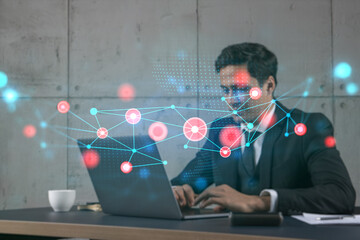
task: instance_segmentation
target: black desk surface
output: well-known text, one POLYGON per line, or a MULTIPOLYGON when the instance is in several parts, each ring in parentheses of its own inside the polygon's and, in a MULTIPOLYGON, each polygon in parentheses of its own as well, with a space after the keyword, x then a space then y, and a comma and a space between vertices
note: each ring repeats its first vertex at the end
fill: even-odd
POLYGON ((184 221, 143 218, 127 217, 107 215, 99 212, 79 211, 73 210, 67 213, 55 213, 49 208, 39 208, 35 209, 5 210, 0 211, 0 220, 30 221, 35 222, 45 222, 66 223, 87 224, 94 225, 132 227, 174 230, 196 231, 200 232, 217 233, 243 234, 279 237, 314 239, 339 239, 343 240, 348 239, 360 239, 360 225, 335 225, 322 225, 314 226, 306 224, 290 217, 285 217, 283 224, 278 227, 267 227, 245 226, 231 227, 228 218, 189 220, 184 221))

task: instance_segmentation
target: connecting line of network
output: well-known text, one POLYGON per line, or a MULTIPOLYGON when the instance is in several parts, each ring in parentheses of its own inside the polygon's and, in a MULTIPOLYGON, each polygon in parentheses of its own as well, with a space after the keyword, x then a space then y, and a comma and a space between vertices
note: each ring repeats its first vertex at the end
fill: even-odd
POLYGON ((233 109, 226 100, 230 98, 221 97, 221 101, 225 102, 230 107, 231 111, 184 107, 174 105, 163 107, 136 108, 126 109, 99 110, 96 108, 90 108, 90 114, 95 117, 98 127, 94 126, 70 110, 70 104, 65 101, 59 102, 57 108, 60 113, 69 113, 89 126, 93 130, 71 128, 67 128, 68 130, 81 131, 97 134, 93 141, 89 144, 85 144, 61 132, 56 131, 81 145, 88 150, 83 152, 83 159, 84 163, 87 168, 94 168, 99 164, 100 158, 96 151, 98 149, 105 149, 131 152, 129 159, 121 163, 120 170, 124 173, 130 173, 134 167, 142 167, 161 164, 167 165, 167 161, 163 161, 147 154, 143 151, 148 147, 182 136, 186 137, 188 141, 184 145, 184 149, 193 149, 218 152, 224 158, 228 158, 232 152, 241 148, 248 147, 261 136, 285 119, 287 119, 286 137, 294 133, 300 136, 306 134, 306 127, 304 123, 298 123, 291 117, 291 113, 287 113, 278 105, 276 100, 254 106, 243 108, 250 99, 255 100, 261 98, 261 90, 258 88, 252 88, 249 93, 237 97, 248 97, 237 109, 233 109), (240 145, 241 139, 246 132, 241 132, 239 127, 234 125, 229 125, 221 128, 220 137, 220 143, 224 146, 219 146, 207 137, 208 130, 217 129, 209 127, 215 121, 235 115, 239 117, 246 125, 247 131, 252 132, 255 123, 260 121, 254 132, 258 130, 261 124, 267 121, 268 126, 272 120, 266 117, 274 104, 285 112, 286 116, 276 122, 272 122, 268 129, 255 138, 253 134, 248 134, 248 139, 245 139, 245 144, 240 145), (145 121, 152 122, 148 130, 148 136, 155 141, 145 146, 136 147, 135 136, 135 127, 141 120, 145 121), (124 124, 128 124, 132 127, 133 145, 129 146, 110 136, 109 132, 124 124), (184 124, 180 125, 166 122, 155 121, 145 116, 165 110, 172 110, 184 120, 184 124), (189 110, 217 112, 223 116, 207 123, 202 119, 198 117, 193 117, 186 119, 180 111, 182 109, 189 110), (100 114, 124 117, 124 120, 109 128, 101 126, 98 116, 100 114), (243 112, 263 105, 267 105, 260 115, 252 122, 248 122, 241 116, 243 112), (134 165, 131 161, 135 154, 140 154, 155 161, 154 163, 134 165), (215 149, 207 149, 190 146, 189 142, 197 142, 203 139, 205 139, 214 145, 215 149), (112 140, 120 145, 119 148, 114 148, 99 146, 95 144, 105 138, 112 140), (168 137, 168 127, 176 127, 183 130, 181 133, 168 137), (294 132, 288 132, 289 120, 295 124, 294 132), (125 114, 118 113, 125 112, 125 114))

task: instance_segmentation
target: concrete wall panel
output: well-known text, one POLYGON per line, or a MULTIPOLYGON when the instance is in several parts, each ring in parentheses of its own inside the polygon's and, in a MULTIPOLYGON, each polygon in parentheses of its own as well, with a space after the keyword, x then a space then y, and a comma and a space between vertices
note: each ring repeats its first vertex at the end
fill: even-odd
MULTIPOLYGON (((130 0, 118 1, 111 0, 93 1, 90 5, 87 0, 71 0, 70 31, 71 36, 70 49, 70 90, 71 96, 99 96, 104 97, 117 96, 117 90, 120 85, 126 83, 132 84, 136 90, 136 96, 140 97, 147 96, 164 96, 173 94, 159 88, 157 78, 165 78, 167 73, 171 74, 172 70, 168 68, 168 63, 174 63, 176 74, 180 71, 179 63, 183 62, 183 58, 196 58, 196 50, 197 46, 196 39, 196 0, 177 1, 171 0, 149 1, 145 0, 135 1, 130 0), (154 71, 161 75, 157 77, 153 75, 154 71), (166 67, 164 71, 160 70, 161 66, 166 67)), ((187 67, 191 66, 191 62, 186 62, 187 67)), ((193 73, 196 68, 190 69, 193 73)))
MULTIPOLYGON (((276 93, 277 97, 293 88, 310 77, 314 79, 314 88, 309 92, 310 96, 316 96, 320 95, 329 96, 332 92, 331 69, 331 5, 329 0, 310 1, 312 0, 299 1, 277 0, 259 0, 255 1, 249 0, 240 1, 234 0, 219 1, 215 0, 199 0, 199 56, 210 60, 211 69, 213 69, 213 60, 220 54, 221 50, 228 45, 247 41, 252 42, 258 42, 266 46, 277 55, 279 64, 278 71, 278 87, 276 93)), ((199 69, 206 72, 209 67, 205 64, 199 69)), ((213 70, 209 81, 211 86, 211 79, 216 78, 213 70)), ((294 92, 290 96, 301 96, 301 94, 294 92)), ((207 86, 200 84, 200 92, 207 86)), ((200 75, 200 80, 205 75, 200 75)))
POLYGON ((0 70, 6 73, 9 78, 9 85, 16 89, 21 96, 42 97, 62 97, 67 95, 67 0, 55 0, 51 1, 43 0, 35 0, 31 1, 21 0, 16 0, 10 1, 0 0, 0 70))
POLYGON ((336 66, 342 62, 346 62, 352 67, 352 74, 347 78, 343 79, 336 77, 335 80, 335 90, 334 95, 339 96, 355 95, 359 96, 360 94, 359 87, 360 89, 360 50, 359 46, 360 38, 360 2, 356 0, 340 1, 342 0, 333 0, 333 38, 334 46, 333 50, 334 54, 334 65, 336 66), (351 90, 351 84, 355 84, 357 91, 351 90))
POLYGON ((17 102, 17 107, 16 111, 11 113, 7 112, 8 106, 0 101, 0 108, 3 112, 0 116, 0 122, 7 127, 1 127, 0 162, 0 209, 13 209, 18 208, 41 207, 49 206, 48 199, 48 190, 53 189, 66 189, 67 175, 67 160, 66 139, 60 137, 57 133, 52 130, 52 126, 62 125, 66 125, 66 116, 56 112, 57 99, 36 99, 34 100, 21 100, 17 102), (34 136, 29 138, 25 137, 24 131, 32 136, 32 130, 24 130, 27 125, 32 125, 36 132, 34 136), (47 128, 41 128, 41 122, 47 122, 47 128))

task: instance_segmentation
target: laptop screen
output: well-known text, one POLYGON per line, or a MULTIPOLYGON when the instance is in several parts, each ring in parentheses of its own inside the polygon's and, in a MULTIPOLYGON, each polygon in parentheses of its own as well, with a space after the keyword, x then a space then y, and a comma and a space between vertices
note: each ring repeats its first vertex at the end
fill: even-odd
POLYGON ((180 210, 172 192, 171 186, 166 174, 164 167, 168 162, 162 161, 155 142, 149 136, 130 136, 124 137, 99 139, 94 142, 94 139, 80 139, 78 142, 83 158, 99 200, 105 213, 120 215, 131 216, 170 218, 180 219, 181 215, 180 210))

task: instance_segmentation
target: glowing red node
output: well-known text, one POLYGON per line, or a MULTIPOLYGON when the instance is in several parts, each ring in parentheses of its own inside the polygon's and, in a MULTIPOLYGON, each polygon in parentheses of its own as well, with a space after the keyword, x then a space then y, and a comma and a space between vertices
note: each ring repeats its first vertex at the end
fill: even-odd
POLYGON ((97 151, 93 150, 85 150, 82 155, 84 164, 87 168, 92 169, 98 166, 98 165, 100 161, 100 157, 97 151))
POLYGON ((185 123, 183 127, 183 132, 186 138, 190 140, 191 141, 199 141, 203 139, 206 135, 207 131, 207 126, 203 119, 197 117, 193 117, 193 118, 188 119, 185 123))
POLYGON ((221 129, 219 136, 219 139, 222 146, 229 146, 233 148, 236 148, 240 146, 241 142, 241 138, 242 134, 241 131, 238 126, 232 125, 228 125, 221 129))
POLYGON ((119 86, 117 93, 118 97, 123 101, 130 101, 134 99, 135 95, 135 88, 130 84, 126 83, 119 86))
POLYGON ((122 163, 120 167, 120 170, 124 173, 126 174, 131 172, 133 167, 132 168, 132 164, 129 162, 126 161, 122 163))
POLYGON ((231 151, 229 147, 224 146, 224 148, 223 146, 220 150, 220 155, 224 158, 226 158, 230 156, 231 155, 231 151))
POLYGON ((126 112, 125 117, 127 122, 131 124, 135 124, 139 122, 141 119, 141 115, 140 111, 134 108, 130 109, 126 112))
POLYGON ((307 129, 306 125, 302 123, 298 123, 297 125, 296 123, 294 130, 296 135, 297 134, 298 136, 302 136, 306 134, 307 130, 307 129))
POLYGON ((102 139, 106 138, 108 135, 108 130, 105 128, 99 128, 97 131, 97 136, 102 139))
POLYGON ((168 131, 168 130, 165 124, 161 122, 156 122, 152 124, 151 124, 148 130, 148 133, 150 137, 151 138, 155 141, 159 141, 163 140, 167 137, 168 131))
POLYGON ((251 87, 249 94, 250 92, 250 97, 254 100, 256 100, 260 98, 262 94, 262 93, 261 89, 257 87, 253 87, 252 89, 251 87))
POLYGON ((249 84, 250 79, 250 75, 247 70, 238 70, 234 75, 234 80, 236 84, 238 87, 242 87, 244 88, 248 86, 249 84))
POLYGON ((37 129, 32 125, 26 125, 23 129, 23 135, 28 138, 32 138, 36 135, 37 131, 37 129))
POLYGON ((57 108, 59 112, 64 114, 67 113, 70 109, 70 104, 66 101, 60 101, 57 106, 57 108))
POLYGON ((336 141, 334 137, 333 136, 330 136, 326 137, 324 142, 326 147, 331 148, 335 147, 336 143, 336 141))

